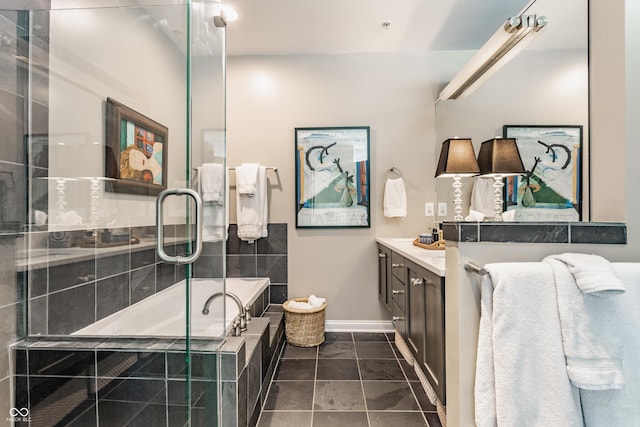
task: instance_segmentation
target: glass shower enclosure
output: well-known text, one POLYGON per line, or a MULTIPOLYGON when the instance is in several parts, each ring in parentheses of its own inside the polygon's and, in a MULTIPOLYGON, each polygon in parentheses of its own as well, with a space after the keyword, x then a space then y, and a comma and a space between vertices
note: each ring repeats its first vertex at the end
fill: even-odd
POLYGON ((209 316, 202 317, 202 298, 224 290, 225 262, 224 226, 226 221, 224 196, 214 200, 215 218, 202 219, 199 172, 203 164, 225 166, 225 22, 221 16, 222 2, 186 0, 90 1, 55 0, 26 2, 22 10, 0 10, 0 61, 14 87, 15 101, 2 101, 11 111, 1 130, 15 135, 16 162, 24 167, 24 178, 15 193, 16 223, 20 230, 16 263, 22 309, 16 322, 15 383, 10 407, 29 411, 14 411, 17 417, 28 418, 32 426, 77 425, 220 425, 220 348, 226 334, 224 297, 213 300, 209 316))

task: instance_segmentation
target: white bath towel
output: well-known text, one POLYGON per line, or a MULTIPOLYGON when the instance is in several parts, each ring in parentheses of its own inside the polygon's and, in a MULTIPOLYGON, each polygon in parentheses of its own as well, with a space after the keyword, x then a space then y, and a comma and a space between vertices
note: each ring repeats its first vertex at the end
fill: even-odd
POLYGON ((640 425, 640 365, 640 303, 640 263, 612 263, 615 274, 625 285, 626 293, 617 299, 619 304, 617 308, 620 323, 619 334, 624 347, 624 354, 623 365, 625 381, 625 385, 623 389, 600 390, 596 391, 588 390, 580 390, 581 399, 585 425, 598 427, 621 426, 635 426, 640 425))
POLYGON ((565 254, 554 255, 549 257, 563 262, 574 276, 578 287, 582 293, 603 297, 612 296, 624 292, 624 284, 616 276, 609 261, 602 257, 597 255, 577 253, 563 253, 565 254))
POLYGON ((223 164, 217 163, 204 163, 199 169, 200 193, 204 202, 224 203, 224 188, 225 178, 224 173, 225 169, 223 164))
POLYGON ((385 184, 384 199, 383 197, 384 213, 385 217, 400 217, 405 218, 407 214, 407 202, 405 186, 403 179, 400 177, 393 179, 387 179, 385 184))
MULTIPOLYGON (((226 241, 228 237, 229 215, 228 171, 226 169, 223 178, 222 194, 218 201, 203 201, 203 231, 203 241, 210 242, 226 241)), ((202 179, 199 180, 200 189, 200 193, 203 198, 202 191, 202 179)))
POLYGON ((604 295, 606 284, 611 284, 614 289, 624 288, 624 284, 618 279, 608 261, 598 256, 579 254, 562 254, 564 255, 545 257, 544 262, 551 266, 554 274, 564 353, 566 357, 567 372, 572 383, 578 388, 590 390, 621 389, 625 383, 623 371, 623 344, 621 340, 621 330, 619 305, 624 293, 610 291, 610 297, 599 297, 593 295, 604 295), (594 293, 584 293, 577 282, 588 282, 583 288, 594 289, 597 284, 588 275, 589 265, 594 267, 594 275, 601 283, 597 287, 601 291, 594 293), (568 264, 562 260, 573 260, 580 259, 579 268, 574 264, 568 264), (603 261, 608 265, 604 269, 603 261))
MULTIPOLYGON (((259 166, 256 184, 256 191, 253 195, 245 194, 236 191, 237 209, 237 217, 238 237, 242 240, 252 243, 256 240, 262 237, 267 237, 268 233, 267 227, 268 223, 268 211, 266 166, 259 166)), ((235 180, 239 181, 237 175, 235 180)))
POLYGON ((251 163, 243 163, 236 168, 236 189, 237 193, 251 196, 255 195, 258 190, 258 182, 259 164, 251 163))
POLYGON ((506 426, 583 426, 577 389, 571 385, 566 372, 553 276, 550 266, 544 263, 497 263, 484 266, 491 273, 483 278, 481 292, 481 312, 478 345, 475 391, 475 415, 477 427, 506 426))

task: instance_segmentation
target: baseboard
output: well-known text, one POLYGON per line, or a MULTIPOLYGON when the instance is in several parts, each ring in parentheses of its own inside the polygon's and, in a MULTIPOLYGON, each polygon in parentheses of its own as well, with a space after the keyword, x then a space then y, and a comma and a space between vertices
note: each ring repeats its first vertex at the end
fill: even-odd
POLYGON ((377 321, 355 320, 327 320, 325 323, 325 331, 332 332, 394 332, 393 322, 389 321, 377 321))

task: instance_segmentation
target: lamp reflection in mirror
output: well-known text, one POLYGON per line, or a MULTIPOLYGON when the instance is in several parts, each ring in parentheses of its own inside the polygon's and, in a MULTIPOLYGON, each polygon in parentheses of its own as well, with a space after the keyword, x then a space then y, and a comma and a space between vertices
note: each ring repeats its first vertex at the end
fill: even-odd
POLYGON ((461 178, 477 175, 480 171, 471 138, 454 138, 443 141, 435 177, 452 177, 454 180, 453 184, 454 208, 454 221, 462 221, 462 193, 461 189, 462 185, 461 178))
POLYGON ((501 138, 497 137, 490 140, 484 141, 481 146, 478 156, 478 163, 480 170, 480 175, 494 178, 494 221, 502 221, 503 203, 503 190, 504 184, 503 179, 508 176, 518 175, 525 173, 524 167, 516 142, 515 138, 501 138))

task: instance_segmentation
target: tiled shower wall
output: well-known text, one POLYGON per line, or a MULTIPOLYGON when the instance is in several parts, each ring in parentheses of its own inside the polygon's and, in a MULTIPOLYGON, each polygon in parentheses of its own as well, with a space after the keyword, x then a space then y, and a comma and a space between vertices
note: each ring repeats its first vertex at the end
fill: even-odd
MULTIPOLYGON (((12 404, 8 350, 10 345, 24 336, 24 300, 22 283, 17 280, 15 259, 16 253, 16 241, 28 223, 25 199, 32 200, 34 209, 46 209, 48 202, 46 189, 47 179, 35 179, 32 186, 27 187, 26 182, 27 171, 31 171, 34 177, 46 177, 48 173, 47 139, 48 121, 48 76, 44 73, 34 73, 31 88, 32 99, 29 105, 27 97, 27 60, 29 49, 27 38, 29 23, 28 11, 0 11, 0 32, 2 40, 0 44, 0 344, 0 423, 4 422, 12 404), (30 136, 34 148, 30 160, 24 151, 30 136), (26 111, 31 111, 30 122, 25 119, 26 111), (29 160, 33 167, 29 170, 29 160)), ((44 70, 48 69, 48 49, 40 49, 47 44, 49 26, 46 15, 42 14, 36 17, 30 39, 34 47, 32 60, 44 70)), ((18 9, 34 6, 45 6, 45 1, 26 0, 18 2, 10 2, 10 7, 18 9)))
MULTIPOLYGON (((156 257, 154 247, 143 248, 135 244, 130 244, 114 255, 106 255, 95 252, 76 262, 32 268, 19 273, 18 282, 27 280, 29 284, 29 326, 31 335, 67 335, 130 305, 150 296, 184 279, 185 266, 164 263, 156 257)), ((230 226, 229 238, 226 245, 227 277, 269 277, 271 281, 269 303, 278 304, 287 299, 287 224, 270 224, 268 237, 251 244, 238 239, 235 225, 230 226)), ((222 247, 220 243, 205 243, 203 254, 194 266, 194 277, 223 277, 222 247)), ((154 227, 137 227, 123 231, 144 240, 154 240, 154 227)), ((184 244, 165 245, 165 251, 170 255, 187 253, 184 244)), ((164 237, 176 237, 184 235, 180 226, 168 226, 164 237)), ((40 240, 47 242, 47 233, 43 232, 45 238, 40 240)), ((36 241, 36 235, 31 235, 31 240, 36 241)))

